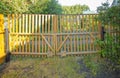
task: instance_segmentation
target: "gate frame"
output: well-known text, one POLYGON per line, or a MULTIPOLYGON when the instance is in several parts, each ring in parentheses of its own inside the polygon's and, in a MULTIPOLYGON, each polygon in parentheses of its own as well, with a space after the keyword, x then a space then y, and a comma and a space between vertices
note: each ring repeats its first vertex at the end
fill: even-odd
MULTIPOLYGON (((44 34, 37 34, 42 37, 43 40, 45 41, 45 42, 52 51, 52 52, 50 52, 50 53, 48 52, 48 53, 43 53, 43 56, 44 54, 48 54, 48 57, 49 55, 67 55, 68 54, 69 55, 71 53, 70 51, 69 53, 63 52, 63 53, 60 53, 59 51, 62 48, 62 45, 64 45, 65 42, 66 42, 66 40, 69 38, 70 34, 66 35, 64 40, 61 42, 61 44, 58 46, 58 44, 57 44, 57 36, 59 35, 57 34, 58 27, 57 27, 58 26, 58 17, 59 15, 56 15, 56 14, 51 15, 53 16, 53 22, 52 23, 53 23, 53 27, 54 27, 53 30, 54 33, 52 35, 53 37, 54 44, 51 46, 50 43, 47 41, 47 39, 45 38, 44 34)), ((92 53, 97 53, 96 51, 91 51, 91 52, 80 52, 81 53, 75 52, 71 54, 75 54, 76 55, 76 54, 92 54, 92 53)), ((99 27, 98 28, 99 28, 98 34, 100 38, 100 29, 101 29, 101 26, 99 22, 99 27)), ((92 33, 89 33, 89 34, 87 33, 88 35, 90 35, 91 38, 94 39, 94 36, 92 35, 92 33)), ((32 53, 30 54, 31 55, 31 54, 39 54, 42 55, 42 53, 41 54, 40 53, 32 53)), ((28 54, 28 53, 19 53, 19 54, 28 54)), ((18 54, 18 53, 15 53, 13 52, 12 54, 18 54)), ((92 14, 92 15, 97 15, 97 14, 92 14)), ((13 16, 14 14, 12 14, 13 16)), ((8 20, 10 22, 10 20, 8 20)), ((15 34, 14 32, 13 34, 15 34)), ((74 33, 77 34, 77 33, 74 33)), ((82 17, 84 17, 82 16, 82 17)), ((43 20, 45 20, 43 19, 43 20)), ((18 36, 16 35, 16 36, 18 36)), ((9 48, 9 46, 8 47, 9 48)), ((24 15, 25 15, 25 14, 24 15)), ((34 15, 33 15, 34 16, 34 15)), ((9 16, 8 16, 9 17, 9 16)), ((17 34, 17 33, 16 34, 17 34)), ((72 33, 73 34, 73 33, 72 33)), ((21 35, 22 35, 22 34, 21 35)), ((28 35, 29 35, 29 34, 28 35)))

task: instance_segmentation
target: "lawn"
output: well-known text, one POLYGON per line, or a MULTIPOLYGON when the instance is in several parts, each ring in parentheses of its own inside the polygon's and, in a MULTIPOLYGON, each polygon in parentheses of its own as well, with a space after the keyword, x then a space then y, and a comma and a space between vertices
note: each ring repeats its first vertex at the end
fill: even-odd
MULTIPOLYGON (((27 57, 15 57, 16 56, 12 57, 12 58, 11 62, 4 65, 5 68, 2 70, 1 68, 0 74, 0 78, 115 78, 115 77, 113 74, 112 76, 108 74, 109 72, 106 74, 103 70, 101 74, 100 71, 101 73, 100 68, 101 70, 99 60, 98 56, 97 58, 93 56, 89 56, 81 57, 82 56, 76 57, 70 56, 64 57, 60 57, 44 58, 27 57)), ((2 65, 1 66, 2 68, 2 65)))

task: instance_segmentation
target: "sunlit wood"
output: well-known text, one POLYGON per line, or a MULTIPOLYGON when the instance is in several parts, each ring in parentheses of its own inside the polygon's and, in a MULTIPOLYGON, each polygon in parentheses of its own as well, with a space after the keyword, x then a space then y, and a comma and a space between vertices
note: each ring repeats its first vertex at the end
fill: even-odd
MULTIPOLYGON (((98 38, 100 39, 100 31, 101 25, 98 21, 93 18, 97 16, 98 15, 60 15, 34 14, 13 14, 8 16, 8 24, 10 31, 9 36, 10 34, 10 42, 11 52, 15 52, 12 54, 20 54, 24 55, 24 53, 27 54, 36 54, 44 56, 46 53, 46 55, 50 53, 53 55, 56 54, 56 55, 61 53, 62 56, 63 52, 68 54, 69 55, 70 53, 74 55, 74 54, 78 53, 79 54, 83 54, 80 52, 84 52, 88 53, 94 51, 92 52, 97 52, 97 47, 95 47, 94 43, 97 37, 98 38)), ((112 29, 114 29, 113 27, 112 29)))

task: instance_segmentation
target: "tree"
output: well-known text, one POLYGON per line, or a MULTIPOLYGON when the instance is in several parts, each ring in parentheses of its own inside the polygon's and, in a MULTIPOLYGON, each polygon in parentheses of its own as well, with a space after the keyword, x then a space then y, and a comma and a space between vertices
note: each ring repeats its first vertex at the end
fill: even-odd
POLYGON ((0 13, 3 13, 4 15, 12 13, 24 13, 28 11, 28 8, 29 6, 27 2, 29 1, 26 0, 1 0, 0 5, 0 13))
POLYGON ((61 14, 62 12, 62 7, 60 4, 59 5, 57 0, 50 0, 50 1, 47 6, 49 8, 46 9, 46 13, 49 14, 61 14))
POLYGON ((32 3, 29 8, 29 12, 28 13, 42 14, 60 14, 62 11, 60 4, 59 5, 57 0, 36 0, 36 2, 32 3))
POLYGON ((57 0, 1 0, 0 3, 0 13, 4 14, 5 15, 9 14, 10 13, 28 13, 41 14, 39 13, 46 14, 60 14, 62 11, 60 4, 59 5, 57 0))
POLYGON ((97 7, 97 12, 102 12, 106 11, 109 7, 109 2, 107 1, 104 3, 102 3, 102 6, 97 7))
POLYGON ((82 14, 84 10, 85 11, 90 9, 89 8, 87 5, 76 5, 72 6, 64 6, 62 7, 63 11, 62 13, 65 14, 82 14))
POLYGON ((0 13, 5 15, 11 13, 12 13, 12 6, 11 8, 8 4, 7 6, 8 3, 3 1, 0 1, 0 13))
POLYGON ((105 5, 101 6, 104 7, 102 11, 101 9, 99 12, 99 16, 98 17, 99 21, 101 21, 103 26, 107 25, 113 28, 116 28, 113 30, 111 30, 115 32, 111 34, 115 34, 113 35, 112 35, 107 32, 106 31, 105 40, 103 41, 99 40, 98 43, 100 47, 102 47, 100 52, 103 57, 108 59, 110 60, 112 64, 110 65, 113 65, 113 69, 116 70, 120 69, 120 43, 119 45, 120 41, 120 33, 119 35, 120 29, 120 5, 112 6, 106 9, 107 8, 103 6, 105 5))
MULTIPOLYGON (((99 12, 98 10, 99 14, 99 19, 102 23, 104 25, 111 24, 113 26, 120 26, 120 5, 108 7, 108 4, 110 3, 105 3, 101 4, 104 5, 100 7, 103 7, 101 9, 98 7, 99 12)), ((120 3, 119 2, 119 4, 120 4, 120 3)), ((120 1, 120 0, 119 0, 119 1, 120 1)))

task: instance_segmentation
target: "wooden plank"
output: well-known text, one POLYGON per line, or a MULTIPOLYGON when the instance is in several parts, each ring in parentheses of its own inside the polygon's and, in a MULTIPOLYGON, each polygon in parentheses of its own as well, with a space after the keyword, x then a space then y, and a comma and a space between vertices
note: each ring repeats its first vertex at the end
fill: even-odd
MULTIPOLYGON (((34 33, 34 15, 32 15, 32 32, 30 33, 34 33)), ((32 52, 34 52, 34 44, 35 46, 34 40, 34 36, 32 36, 32 52)))
MULTIPOLYGON (((50 29, 50 23, 51 25, 50 20, 51 22, 50 17, 52 16, 48 15, 48 20, 47 18, 48 22, 48 32, 49 34, 51 30, 50 29)), ((48 41, 50 44, 50 36, 48 36, 48 41)), ((50 53, 50 49, 48 45, 48 50, 50 53)))
POLYGON ((48 29, 47 26, 48 28, 47 22, 48 24, 48 15, 45 15, 45 33, 48 33, 48 29))
MULTIPOLYGON (((56 18, 58 17, 54 15, 53 18, 53 26, 54 30, 53 28, 53 33, 57 33, 57 28, 56 30, 57 26, 56 28, 57 23, 56 25, 56 18)), ((54 34, 53 37, 54 44, 53 44, 55 52, 54 53, 56 52, 56 45, 57 39, 56 38, 56 34, 54 34)))
MULTIPOLYGON (((79 23, 80 19, 79 21, 79 15, 76 15, 76 20, 77 18, 76 22, 77 26, 77 30, 75 31, 79 32, 79 23)), ((77 44, 77 53, 79 50, 79 43, 78 45, 79 41, 79 35, 77 35, 77 42, 76 40, 77 44)))
POLYGON ((31 44, 30 40, 30 36, 26 36, 28 37, 27 42, 28 46, 26 47, 28 47, 27 52, 30 52, 31 47, 30 49, 30 42, 31 44))
POLYGON ((24 41, 23 40, 24 36, 21 36, 22 45, 21 49, 22 47, 22 52, 24 52, 24 41))
MULTIPOLYGON (((68 29, 69 25, 69 20, 68 22, 69 18, 69 15, 66 15, 66 31, 68 34, 69 31, 69 27, 68 29)), ((68 40, 69 42, 69 39, 67 39, 66 42, 66 51, 69 52, 69 43, 67 43, 68 40)))
POLYGON ((8 21, 8 28, 11 33, 10 21, 10 15, 9 13, 7 17, 8 19, 7 23, 8 21))
MULTIPOLYGON (((73 32, 76 33, 76 28, 75 23, 76 25, 76 20, 75 21, 74 19, 76 19, 75 15, 73 16, 74 23, 73 22, 74 27, 73 32)), ((74 52, 76 52, 76 35, 72 36, 74 37, 73 41, 74 39, 74 52)))
MULTIPOLYGON (((57 15, 55 15, 55 19, 54 20, 55 24, 54 29, 54 33, 57 33, 57 15)), ((55 48, 54 46, 56 52, 57 48, 57 35, 54 35, 55 43, 55 48)))
POLYGON ((86 51, 89 51, 88 46, 89 42, 88 41, 88 35, 86 35, 86 51))
MULTIPOLYGON (((64 15, 64 21, 63 19, 64 25, 64 32, 66 32, 66 27, 65 29, 66 25, 66 15, 64 15)), ((66 51, 66 44, 63 45, 64 47, 63 51, 66 51)), ((65 40, 65 36, 63 36, 63 40, 65 40)))
MULTIPOLYGON (((8 16, 8 28, 11 33, 11 26, 10 19, 11 15, 9 13, 8 16)), ((11 37, 9 37, 9 42, 10 50, 11 52, 11 37)), ((2 33, 0 33, 0 34, 4 34, 2 33)))
MULTIPOLYGON (((86 32, 90 32, 90 27, 89 23, 90 19, 89 21, 89 16, 87 14, 85 18, 88 20, 86 20, 86 24, 87 28, 86 26, 86 32)), ((85 50, 88 51, 88 43, 89 45, 88 40, 88 35, 86 35, 85 38, 85 50)))
MULTIPOLYGON (((82 34, 81 45, 81 50, 84 51, 84 36, 82 34)), ((85 23, 84 19, 84 15, 82 15, 82 23, 81 30, 82 28, 81 32, 85 31, 84 30, 84 21, 85 23)))
POLYGON ((67 35, 62 43, 60 43, 60 45, 58 49, 57 48, 57 52, 60 50, 65 43, 66 41, 69 37, 69 35, 67 35))
POLYGON ((29 44, 30 40, 29 42, 29 36, 26 36, 26 52, 30 52, 29 49, 29 44))
MULTIPOLYGON (((94 15, 92 15, 92 32, 94 32, 94 15)), ((94 49, 94 44, 92 43, 92 45, 93 51, 94 49)), ((92 42, 95 42, 94 41, 94 39, 92 39, 92 42)))
POLYGON ((14 34, 15 31, 14 26, 15 28, 14 21, 14 14, 12 14, 12 30, 11 30, 14 34))
POLYGON ((33 15, 29 14, 29 20, 28 18, 29 24, 29 33, 31 33, 31 25, 32 27, 31 23, 31 19, 32 21, 31 16, 33 15))
MULTIPOLYGON (((25 14, 25 33, 29 33, 27 32, 29 28, 28 27, 28 16, 29 15, 25 14)), ((28 41, 28 36, 25 36, 25 52, 28 52, 28 45, 29 39, 28 41)))
MULTIPOLYGON (((38 44, 39 42, 38 47, 38 51, 40 54, 41 47, 40 42, 41 44, 41 38, 39 34, 38 39, 38 44)), ((39 17, 39 23, 38 21, 39 26, 38 33, 41 33, 41 15, 37 16, 39 17)))
MULTIPOLYGON (((42 15, 42 35, 44 32, 44 15, 42 15)), ((44 47, 45 43, 43 37, 42 39, 42 53, 44 53, 44 49, 45 45, 44 47)), ((42 55, 42 57, 43 57, 43 56, 42 55)))
MULTIPOLYGON (((89 32, 84 32, 80 33, 44 33, 42 34, 47 36, 52 35, 50 36, 57 35, 63 35, 64 36, 69 35, 73 36, 71 35, 90 35, 90 33, 89 32)), ((10 35, 41 35, 42 33, 10 33, 10 35)), ((91 34, 96 35, 101 33, 97 32, 91 32, 91 34)))
MULTIPOLYGON (((82 51, 80 52, 65 52, 66 55, 78 55, 91 54, 98 54, 98 51, 82 51)), ((59 53, 56 55, 61 55, 61 53, 59 53)))
MULTIPOLYGON (((78 29, 79 27, 79 34, 81 31, 81 23, 82 25, 81 21, 82 23, 81 15, 79 15, 79 20, 78 21, 79 25, 78 29)), ((79 51, 81 51, 81 35, 77 35, 79 36, 79 51)))
POLYGON ((25 23, 24 21, 25 17, 23 13, 22 15, 22 30, 21 28, 22 32, 23 33, 24 33, 25 23))
POLYGON ((43 40, 45 41, 48 46, 51 50, 52 51, 54 52, 54 50, 46 39, 43 35, 41 35, 43 40))
POLYGON ((51 19, 50 21, 50 15, 48 15, 48 33, 50 33, 50 26, 51 22, 50 24, 51 19))
MULTIPOLYGON (((85 19, 84 24, 84 31, 87 32, 87 24, 88 20, 86 15, 84 15, 84 21, 85 19)), ((84 51, 86 51, 86 36, 88 35, 84 35, 83 41, 84 51)))
MULTIPOLYGON (((70 39, 70 50, 72 53, 73 49, 73 43, 72 45, 73 39, 71 34, 70 39)), ((72 24, 74 23, 71 22, 72 18, 71 14, 69 17, 70 23, 70 33, 72 33, 72 24)))
POLYGON ((19 30, 18 23, 18 14, 15 14, 15 19, 16 17, 15 21, 16 25, 15 29, 16 27, 16 31, 18 34, 18 28, 19 30))
POLYGON ((20 13, 19 16, 19 33, 21 33, 21 24, 22 26, 21 21, 22 18, 20 13))
POLYGON ((32 14, 32 22, 31 20, 32 24, 32 32, 30 33, 35 33, 34 29, 35 31, 35 25, 34 27, 35 22, 34 18, 34 14, 32 14))
MULTIPOLYGON (((90 51, 92 51, 92 45, 91 47, 92 41, 91 37, 92 38, 91 36, 93 35, 89 35, 89 39, 90 43, 89 48, 90 46, 90 51)), ((90 25, 91 26, 92 26, 92 16, 90 15, 88 16, 90 25)), ((90 27, 90 28, 89 32, 92 33, 92 27, 90 27)))
MULTIPOLYGON (((48 33, 47 26, 48 28, 47 22, 48 24, 47 15, 45 15, 45 33, 48 33)), ((45 54, 47 51, 47 44, 45 42, 45 54)), ((47 39, 46 38, 46 40, 47 40, 47 39)))
MULTIPOLYGON (((38 15, 36 13, 35 18, 35 33, 37 33, 38 20, 38 15)), ((35 36, 35 52, 37 52, 37 48, 38 44, 37 40, 37 36, 35 36)))
MULTIPOLYGON (((31 30, 32 26, 31 28, 32 24, 31 26, 32 22, 31 24, 32 18, 31 20, 32 15, 30 14, 28 15, 29 19, 28 17, 29 25, 29 33, 33 32, 31 30)), ((31 36, 29 34, 29 52, 31 52, 31 45, 32 47, 31 42, 31 36)))
POLYGON ((25 20, 26 24, 25 22, 26 26, 26 33, 28 33, 29 26, 28 25, 28 14, 26 14, 26 22, 25 20))
MULTIPOLYGON (((62 18, 62 15, 60 15, 60 33, 62 33, 62 25, 63 25, 63 20, 62 20, 63 18, 62 18)), ((62 43, 62 36, 60 36, 60 41, 57 42, 60 42, 58 43, 59 44, 59 46, 61 45, 59 43, 62 43)), ((62 51, 62 46, 61 49, 59 50, 60 53, 62 51)), ((58 48, 60 48, 58 47, 58 48)), ((58 51, 58 50, 57 50, 58 51)))
POLYGON ((19 43, 20 41, 19 48, 19 52, 23 51, 22 50, 22 46, 21 48, 22 45, 21 41, 22 43, 21 36, 19 36, 19 43))
POLYGON ((65 16, 61 15, 61 33, 65 32, 64 31, 64 17, 65 16))
POLYGON ((42 33, 46 32, 45 31, 44 26, 45 28, 44 24, 45 18, 44 20, 44 15, 42 15, 42 33))
POLYGON ((31 52, 33 53, 29 52, 24 53, 26 52, 11 52, 12 55, 47 55, 47 53, 43 53, 31 52))
POLYGON ((38 16, 39 15, 35 14, 35 33, 37 33, 38 29, 38 16))

